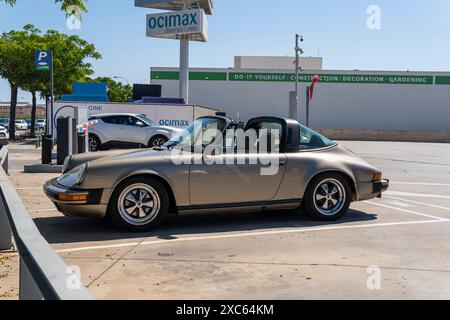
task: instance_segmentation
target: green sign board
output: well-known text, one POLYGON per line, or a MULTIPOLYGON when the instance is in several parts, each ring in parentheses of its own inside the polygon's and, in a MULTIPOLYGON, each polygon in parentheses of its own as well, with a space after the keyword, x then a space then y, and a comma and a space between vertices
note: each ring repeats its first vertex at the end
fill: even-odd
MULTIPOLYGON (((410 84, 433 85, 433 76, 416 76, 384 75, 372 75, 338 74, 319 74, 319 83, 344 83, 359 84, 357 83, 366 84, 410 84)), ((229 73, 229 81, 276 82, 295 82, 295 75, 287 73, 229 73)), ((303 82, 308 83, 313 81, 315 74, 299 74, 299 82, 303 82)))
MULTIPOLYGON (((394 75, 344 74, 319 74, 319 83, 354 84, 372 84, 427 85, 450 85, 450 76, 414 75, 394 75)), ((190 72, 189 77, 190 80, 209 81, 228 81, 257 82, 295 82, 295 75, 292 73, 271 73, 231 72, 190 72)), ((179 80, 179 73, 176 71, 151 71, 151 80, 179 80)), ((313 81, 315 74, 299 73, 299 82, 306 83, 310 83, 313 81)))

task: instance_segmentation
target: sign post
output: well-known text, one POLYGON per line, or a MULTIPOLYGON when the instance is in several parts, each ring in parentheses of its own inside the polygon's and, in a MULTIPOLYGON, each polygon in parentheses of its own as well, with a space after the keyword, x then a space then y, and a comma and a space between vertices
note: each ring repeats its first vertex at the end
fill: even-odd
POLYGON ((185 103, 189 104, 189 41, 195 41, 206 42, 208 37, 207 33, 208 29, 208 25, 206 15, 212 15, 214 0, 135 0, 135 6, 163 10, 171 10, 168 12, 147 15, 147 37, 153 37, 171 39, 176 39, 180 41, 180 61, 179 84, 179 97, 184 99, 185 103))
POLYGON ((179 90, 179 97, 184 99, 187 105, 189 102, 189 49, 190 41, 196 41, 207 42, 207 23, 205 11, 202 9, 194 9, 188 10, 188 6, 184 6, 184 10, 180 11, 156 14, 151 14, 147 15, 147 37, 153 37, 171 39, 179 39, 180 43, 180 67, 179 90))
POLYGON ((50 71, 50 117, 48 107, 47 105, 47 127, 46 134, 53 136, 54 132, 53 131, 53 126, 54 128, 52 113, 53 115, 54 99, 54 83, 53 60, 53 55, 51 51, 47 51, 35 50, 35 67, 37 71, 50 71))

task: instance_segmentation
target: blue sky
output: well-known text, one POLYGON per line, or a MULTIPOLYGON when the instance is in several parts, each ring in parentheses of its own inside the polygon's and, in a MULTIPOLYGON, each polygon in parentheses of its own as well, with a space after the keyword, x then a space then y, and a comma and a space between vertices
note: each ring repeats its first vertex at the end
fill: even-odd
MULTIPOLYGON (((191 67, 232 67, 234 55, 293 55, 293 35, 298 32, 304 35, 305 55, 315 56, 320 51, 326 69, 450 71, 450 1, 446 0, 368 0, 307 0, 216 0, 215 13, 209 20, 209 43, 191 43, 191 67), (368 15, 366 11, 369 5, 378 5, 381 10, 381 30, 371 31, 366 26, 368 15)), ((149 83, 149 67, 154 66, 178 66, 179 45, 177 41, 145 38, 145 14, 155 11, 134 7, 134 0, 88 0, 89 13, 83 14, 82 30, 67 30, 65 14, 50 0, 18 0, 14 8, 0 3, 0 32, 18 29, 28 23, 32 23, 42 30, 53 29, 67 33, 75 33, 95 44, 103 59, 94 63, 96 74, 100 76, 125 76, 130 82, 149 83)), ((0 100, 9 102, 9 85, 0 79, 0 100)), ((29 101, 29 95, 20 92, 19 99, 29 101)))

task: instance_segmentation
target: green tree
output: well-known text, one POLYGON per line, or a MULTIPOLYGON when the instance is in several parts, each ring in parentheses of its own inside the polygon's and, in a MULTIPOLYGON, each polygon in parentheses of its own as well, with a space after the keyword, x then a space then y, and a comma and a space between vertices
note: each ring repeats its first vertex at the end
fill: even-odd
MULTIPOLYGON (((75 6, 79 7, 82 11, 87 12, 87 9, 84 3, 87 0, 55 0, 55 3, 61 3, 61 10, 63 11, 67 11, 67 9, 71 6, 75 6)), ((4 2, 11 5, 15 5, 17 1, 18 0, 0 0, 0 2, 4 2)))
POLYGON ((39 30, 30 25, 25 26, 23 31, 11 31, 2 34, 0 38, 0 76, 9 82, 11 90, 10 123, 10 133, 13 140, 15 136, 15 124, 16 112, 18 89, 29 81, 30 75, 34 69, 34 51, 39 45, 38 41, 39 35, 38 36, 39 30))
POLYGON ((11 138, 15 136, 15 124, 18 88, 30 91, 34 97, 38 91, 47 102, 50 94, 49 72, 35 72, 34 61, 34 50, 49 50, 53 52, 54 72, 54 93, 56 98, 66 93, 70 93, 72 83, 83 80, 94 73, 91 63, 85 60, 100 59, 101 55, 96 51, 95 46, 82 39, 75 35, 66 35, 50 29, 46 34, 42 35, 40 31, 31 25, 26 25, 23 31, 11 31, 3 34, 0 38, 0 76, 8 81, 11 87, 11 101, 10 128, 11 138))
MULTIPOLYGON (((66 35, 50 29, 43 37, 43 41, 45 44, 45 50, 49 50, 53 52, 54 71, 54 94, 56 99, 60 98, 62 94, 66 94, 72 92, 72 83, 81 81, 94 74, 93 67, 90 61, 101 59, 101 54, 97 52, 95 46, 75 35, 66 35)), ((48 99, 50 96, 50 89, 49 82, 46 82, 41 93, 42 97, 48 99)))
POLYGON ((120 82, 116 82, 116 81, 108 77, 100 77, 93 79, 86 79, 89 81, 100 83, 105 83, 107 87, 107 92, 110 102, 128 102, 132 98, 133 90, 132 86, 128 84, 124 84, 120 82))

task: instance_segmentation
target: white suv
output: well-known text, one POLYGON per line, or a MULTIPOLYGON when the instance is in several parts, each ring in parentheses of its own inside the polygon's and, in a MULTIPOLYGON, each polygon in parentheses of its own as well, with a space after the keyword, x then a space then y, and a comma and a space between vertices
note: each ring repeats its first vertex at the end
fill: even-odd
POLYGON ((16 130, 20 130, 23 131, 28 130, 28 123, 24 120, 16 120, 15 123, 16 130))
POLYGON ((9 143, 9 134, 6 128, 2 126, 0 126, 0 146, 8 145, 9 143))
POLYGON ((93 152, 112 148, 159 147, 171 139, 174 134, 181 130, 171 127, 159 126, 143 115, 133 114, 104 114, 92 116, 88 120, 97 122, 89 127, 89 150, 93 152))

